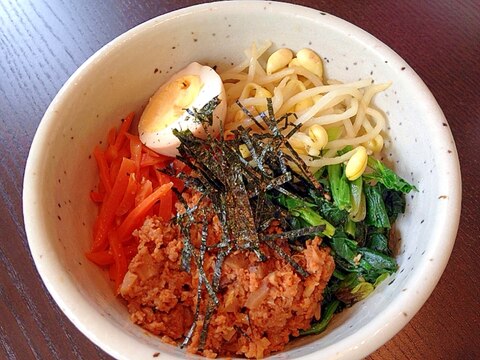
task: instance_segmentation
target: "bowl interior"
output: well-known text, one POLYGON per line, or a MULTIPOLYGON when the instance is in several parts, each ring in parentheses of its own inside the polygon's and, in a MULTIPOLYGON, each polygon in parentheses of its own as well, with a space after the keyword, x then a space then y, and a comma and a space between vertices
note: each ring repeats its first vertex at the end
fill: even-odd
POLYGON ((185 357, 181 350, 165 344, 131 323, 125 306, 114 295, 108 276, 85 258, 84 253, 90 246, 96 209, 89 199, 89 192, 97 184, 97 169, 91 150, 106 138, 107 131, 131 111, 139 112, 153 92, 171 75, 193 61, 217 66, 222 70, 243 59, 243 51, 254 42, 272 41, 275 47, 287 47, 296 50, 306 47, 314 49, 324 58, 327 77, 347 82, 371 76, 376 82, 393 81, 392 86, 375 99, 375 104, 388 116, 389 138, 386 144, 385 157, 400 175, 417 186, 418 190, 407 199, 407 212, 398 221, 399 252, 397 257, 400 267, 398 273, 383 283, 372 295, 335 318, 328 331, 319 336, 297 340, 283 353, 272 358, 311 357, 317 351, 329 358, 357 358, 368 354, 394 335, 419 309, 437 282, 449 257, 457 227, 460 197, 458 162, 454 143, 444 118, 434 99, 412 69, 387 47, 361 30, 328 14, 287 4, 259 2, 227 2, 208 4, 181 10, 152 20, 130 31, 103 48, 76 72, 53 101, 40 125, 31 150, 25 175, 24 214, 30 247, 39 271, 49 291, 69 318, 95 343, 117 358, 150 358, 159 351, 164 359, 185 357))

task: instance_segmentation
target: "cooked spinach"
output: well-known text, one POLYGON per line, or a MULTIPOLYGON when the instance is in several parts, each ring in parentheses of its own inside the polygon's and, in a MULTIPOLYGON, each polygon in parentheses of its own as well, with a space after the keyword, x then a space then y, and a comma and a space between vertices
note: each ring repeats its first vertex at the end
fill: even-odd
POLYGON ((345 263, 349 264, 348 268, 343 269, 348 271, 356 266, 355 258, 357 255, 357 248, 358 246, 356 242, 348 237, 348 235, 341 229, 336 231, 333 237, 331 238, 330 243, 331 249, 332 247, 334 257, 342 259, 345 263))
POLYGON ((371 249, 382 253, 388 255, 392 252, 390 250, 388 247, 388 239, 385 233, 384 229, 381 229, 372 227, 369 231, 367 238, 367 247, 371 249))
POLYGON ((344 166, 341 164, 336 164, 327 166, 328 174, 332 196, 337 206, 341 210, 347 210, 351 209, 350 188, 349 183, 344 171, 344 166))
POLYGON ((381 183, 387 187, 388 189, 401 191, 403 193, 408 193, 413 190, 417 190, 416 187, 410 184, 396 174, 384 164, 380 161, 369 155, 368 161, 368 165, 374 172, 364 174, 363 176, 365 180, 372 181, 376 181, 381 183))
POLYGON ((293 222, 296 226, 294 227, 297 228, 306 224, 309 226, 315 226, 324 225, 325 227, 323 234, 331 238, 335 232, 335 227, 324 218, 321 215, 315 203, 309 201, 298 197, 293 198, 280 193, 276 196, 270 196, 277 204, 286 208, 291 216, 295 219, 293 222))
POLYGON ((362 273, 367 280, 374 282, 378 277, 384 273, 393 273, 397 270, 398 266, 394 258, 374 250, 365 247, 363 248, 359 248, 357 252, 362 255, 360 260, 359 265, 362 269, 361 273, 362 273))
POLYGON ((326 329, 337 309, 339 308, 340 302, 339 300, 334 300, 326 305, 325 307, 322 307, 322 319, 318 322, 311 326, 308 330, 300 331, 300 335, 304 336, 305 335, 309 335, 318 334, 322 332, 326 329))
POLYGON ((401 191, 393 190, 389 189, 385 187, 382 191, 382 195, 388 217, 391 224, 393 224, 397 218, 399 214, 404 213, 406 204, 405 198, 401 191))
POLYGON ((309 194, 312 200, 318 208, 318 212, 329 222, 334 226, 337 227, 343 224, 347 221, 348 217, 348 211, 339 209, 333 202, 329 201, 323 196, 316 191, 310 188, 309 194))
POLYGON ((380 186, 378 184, 373 186, 368 184, 365 184, 364 188, 366 200, 366 207, 367 209, 365 221, 367 225, 370 225, 379 228, 390 228, 390 223, 386 208, 384 203, 380 186))
POLYGON ((320 320, 312 323, 312 327, 300 334, 317 334, 325 330, 334 313, 367 297, 380 283, 397 270, 398 266, 389 247, 389 240, 393 225, 399 214, 405 211, 405 193, 417 189, 398 176, 379 161, 372 158, 368 163, 370 170, 354 181, 350 181, 345 177, 343 164, 331 165, 319 170, 314 176, 322 186, 322 192, 312 187, 300 193, 294 192, 294 198, 282 193, 271 198, 273 202, 285 208, 290 215, 289 222, 293 228, 322 224, 326 226, 323 244, 330 246, 336 265, 336 269, 325 290, 322 306, 322 316, 320 320))

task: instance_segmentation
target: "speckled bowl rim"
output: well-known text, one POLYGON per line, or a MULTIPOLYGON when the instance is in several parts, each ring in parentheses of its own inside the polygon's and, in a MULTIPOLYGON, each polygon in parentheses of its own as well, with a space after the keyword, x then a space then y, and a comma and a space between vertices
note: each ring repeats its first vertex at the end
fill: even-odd
MULTIPOLYGON (((28 175, 41 171, 42 161, 36 156, 46 144, 49 127, 54 126, 52 119, 53 108, 59 104, 69 88, 102 57, 111 49, 154 23, 168 20, 208 8, 221 10, 225 8, 251 6, 260 8, 268 5, 274 11, 292 11, 298 16, 312 18, 319 17, 320 11, 305 7, 286 3, 257 1, 229 1, 202 4, 181 9, 159 16, 137 26, 111 41, 92 56, 72 75, 59 92, 46 112, 40 124, 32 144, 25 171, 23 195, 23 206, 25 226, 31 252, 38 270, 48 290, 61 309, 80 331, 86 335, 90 340, 116 358, 127 358, 125 353, 119 353, 112 343, 106 343, 100 340, 95 332, 90 329, 76 310, 68 305, 67 297, 48 276, 53 267, 61 267, 60 263, 46 263, 38 261, 38 256, 44 249, 46 240, 40 238, 43 232, 41 218, 42 214, 38 211, 35 178, 28 175)), ((299 358, 314 360, 320 355, 324 358, 358 359, 366 356, 384 344, 403 328, 427 300, 443 273, 453 247, 459 222, 461 201, 461 180, 458 156, 453 148, 454 155, 445 159, 444 167, 450 170, 451 176, 440 180, 452 190, 449 195, 452 208, 457 210, 440 216, 446 221, 444 242, 437 244, 438 260, 433 264, 419 266, 410 280, 411 284, 419 289, 416 300, 406 305, 396 298, 390 307, 378 315, 354 334, 343 339, 314 353, 299 358), (404 309, 408 309, 408 316, 401 316, 406 313, 404 309)), ((374 45, 376 50, 389 58, 391 63, 406 64, 393 50, 368 33, 342 19, 330 15, 322 20, 334 26, 345 28, 357 40, 374 45)), ((412 83, 423 95, 422 101, 430 107, 432 116, 446 123, 445 117, 436 101, 424 83, 412 69, 408 68, 412 83)), ((454 143, 449 130, 442 133, 439 141, 454 143)), ((162 359, 175 359, 166 354, 162 354, 162 359)))

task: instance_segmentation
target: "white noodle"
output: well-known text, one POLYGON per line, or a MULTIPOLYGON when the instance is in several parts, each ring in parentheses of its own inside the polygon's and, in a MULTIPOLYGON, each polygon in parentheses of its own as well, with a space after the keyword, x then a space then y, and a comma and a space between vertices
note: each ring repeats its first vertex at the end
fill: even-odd
MULTIPOLYGON (((240 126, 260 131, 253 121, 244 114, 235 102, 243 94, 242 105, 249 110, 258 122, 263 122, 257 113, 257 109, 265 109, 266 99, 255 94, 262 87, 272 93, 272 107, 277 119, 295 110, 296 117, 288 118, 295 124, 302 124, 301 128, 289 142, 313 171, 327 165, 345 162, 355 153, 357 147, 368 142, 384 130, 386 121, 382 113, 372 107, 372 99, 374 95, 387 89, 392 83, 374 84, 370 78, 349 83, 343 83, 334 79, 322 79, 306 69, 298 66, 286 67, 272 74, 267 74, 260 60, 272 44, 268 42, 257 48, 255 44, 244 52, 247 57, 243 62, 219 75, 225 83, 228 107, 225 128, 227 133, 240 126), (314 124, 323 126, 327 131, 331 130, 338 134, 336 138, 330 140, 325 147, 320 158, 308 156, 320 150, 309 135, 308 130, 314 124), (354 149, 338 157, 337 152, 347 146, 352 146, 354 149), (253 91, 246 91, 246 86, 253 91)), ((286 128, 283 133, 289 132, 291 128, 286 128)))
POLYGON ((255 71, 257 63, 257 55, 256 46, 254 43, 252 46, 251 53, 252 55, 250 59, 248 71, 247 81, 248 83, 253 82, 254 77, 255 75, 255 71))
POLYGON ((339 89, 346 88, 351 88, 360 89, 370 85, 370 80, 362 80, 357 82, 345 84, 326 85, 312 88, 308 89, 301 93, 293 96, 289 99, 285 103, 280 110, 280 115, 282 115, 288 111, 292 107, 297 103, 303 99, 306 98, 325 93, 339 89))
POLYGON ((363 121, 364 113, 365 109, 368 107, 374 95, 379 92, 386 90, 391 84, 391 82, 387 82, 382 84, 372 85, 365 89, 365 91, 364 95, 361 100, 361 104, 362 103, 360 116, 358 116, 355 120, 354 124, 354 128, 355 134, 358 132, 364 120, 363 121))
POLYGON ((353 97, 351 107, 342 112, 338 113, 328 114, 317 117, 312 117, 305 122, 304 121, 304 125, 308 125, 310 126, 314 124, 323 125, 333 124, 342 121, 349 120, 351 128, 351 132, 346 134, 350 136, 354 136, 353 127, 349 119, 357 113, 359 101, 353 97))
POLYGON ((314 86, 318 87, 323 85, 322 80, 316 75, 306 69, 299 67, 294 66, 292 67, 296 73, 302 76, 303 76, 311 82, 314 86))
POLYGON ((303 124, 318 112, 325 108, 335 105, 339 102, 339 97, 343 95, 351 95, 354 97, 361 98, 361 94, 358 89, 352 88, 346 88, 334 90, 330 92, 325 95, 315 104, 298 118, 295 122, 295 124, 303 124))
POLYGON ((285 77, 289 75, 294 74, 295 72, 293 68, 288 68, 267 76, 260 77, 257 81, 259 85, 263 85, 275 82, 281 80, 285 77))
POLYGON ((340 149, 348 145, 354 146, 359 145, 373 139, 376 136, 384 129, 385 124, 385 120, 382 114, 376 110, 372 108, 368 108, 366 112, 369 115, 373 117, 376 122, 375 127, 371 131, 364 135, 353 138, 347 138, 330 141, 326 146, 330 149, 340 149))

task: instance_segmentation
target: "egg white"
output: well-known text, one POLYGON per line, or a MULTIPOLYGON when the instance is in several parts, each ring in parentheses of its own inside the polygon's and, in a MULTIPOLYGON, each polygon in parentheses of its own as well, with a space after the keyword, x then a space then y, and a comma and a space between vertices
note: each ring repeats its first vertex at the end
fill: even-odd
POLYGON ((151 124, 162 123, 162 118, 147 119, 143 118, 145 114, 152 115, 155 111, 146 112, 148 108, 158 106, 157 102, 151 100, 155 99, 155 95, 161 93, 170 84, 176 80, 185 76, 191 75, 195 75, 199 77, 201 82, 201 87, 199 92, 188 108, 200 109, 215 97, 218 96, 220 101, 213 114, 213 123, 209 131, 214 137, 219 133, 220 127, 226 116, 226 95, 222 80, 213 68, 194 62, 175 74, 164 84, 160 87, 150 100, 140 120, 138 129, 140 139, 147 147, 160 154, 173 157, 178 155, 178 147, 180 143, 178 139, 172 132, 173 129, 184 130, 189 129, 196 137, 205 137, 206 135, 202 126, 191 117, 185 109, 179 117, 167 126, 157 131, 148 131, 147 123, 151 124))

